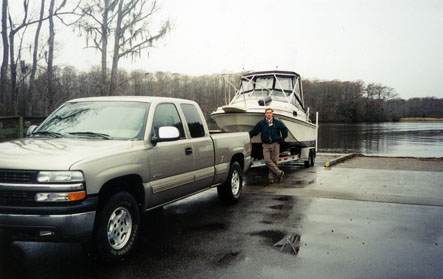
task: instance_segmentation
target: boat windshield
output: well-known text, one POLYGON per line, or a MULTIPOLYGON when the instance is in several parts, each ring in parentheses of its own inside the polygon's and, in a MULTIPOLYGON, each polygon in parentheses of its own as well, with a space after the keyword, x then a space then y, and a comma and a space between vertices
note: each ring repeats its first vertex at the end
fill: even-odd
POLYGON ((243 78, 240 91, 234 98, 231 103, 238 103, 253 99, 254 100, 258 100, 263 99, 269 96, 272 96, 273 100, 288 102, 290 101, 291 94, 293 93, 294 83, 294 77, 278 76, 273 75, 271 76, 265 76, 247 77, 243 78))

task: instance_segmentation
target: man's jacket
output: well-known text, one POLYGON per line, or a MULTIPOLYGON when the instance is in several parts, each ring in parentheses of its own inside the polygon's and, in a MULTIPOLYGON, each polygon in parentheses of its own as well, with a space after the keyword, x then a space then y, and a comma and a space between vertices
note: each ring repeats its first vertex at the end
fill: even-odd
POLYGON ((258 122, 253 129, 249 132, 250 138, 251 138, 261 133, 261 141, 264 143, 271 143, 279 141, 282 139, 286 138, 288 135, 288 130, 286 126, 285 126, 283 122, 275 118, 273 118, 272 125, 268 125, 266 119, 264 119, 258 122))

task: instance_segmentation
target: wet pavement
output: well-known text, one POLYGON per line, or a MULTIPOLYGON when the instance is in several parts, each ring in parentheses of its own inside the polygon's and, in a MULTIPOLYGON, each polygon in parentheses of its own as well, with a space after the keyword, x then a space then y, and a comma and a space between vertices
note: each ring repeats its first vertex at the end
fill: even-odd
POLYGON ((147 214, 143 219, 142 236, 132 257, 123 262, 109 266, 101 265, 84 253, 79 244, 67 243, 63 244, 15 242, 11 248, 0 252, 0 278, 351 278, 441 278, 443 271, 443 172, 438 166, 441 162, 437 160, 429 167, 418 168, 422 163, 411 159, 417 170, 406 169, 409 165, 398 159, 386 158, 355 158, 326 169, 322 165, 334 155, 317 157, 316 167, 285 166, 285 179, 283 183, 266 186, 266 169, 252 169, 246 176, 243 197, 237 205, 223 206, 218 202, 217 192, 213 189, 147 214))

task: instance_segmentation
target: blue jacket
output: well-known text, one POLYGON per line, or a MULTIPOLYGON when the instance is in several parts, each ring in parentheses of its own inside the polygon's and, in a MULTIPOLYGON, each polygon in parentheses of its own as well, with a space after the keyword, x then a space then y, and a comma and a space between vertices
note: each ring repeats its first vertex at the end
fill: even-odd
POLYGON ((286 126, 285 126, 283 122, 275 118, 273 118, 273 125, 269 126, 266 121, 266 119, 264 119, 258 122, 253 129, 249 132, 250 138, 251 138, 261 133, 261 141, 264 143, 270 143, 278 141, 287 137, 288 135, 288 130, 286 126))

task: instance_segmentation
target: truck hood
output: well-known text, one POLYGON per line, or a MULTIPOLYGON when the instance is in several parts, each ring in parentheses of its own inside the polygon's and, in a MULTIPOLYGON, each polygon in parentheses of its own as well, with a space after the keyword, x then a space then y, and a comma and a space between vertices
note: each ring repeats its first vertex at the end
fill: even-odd
POLYGON ((102 158, 108 156, 117 152, 129 149, 133 146, 133 142, 129 141, 106 140, 98 139, 68 138, 52 138, 48 139, 36 138, 26 138, 0 143, 0 169, 18 169, 41 170, 69 170, 72 165, 77 162, 86 159, 97 156, 102 158))

